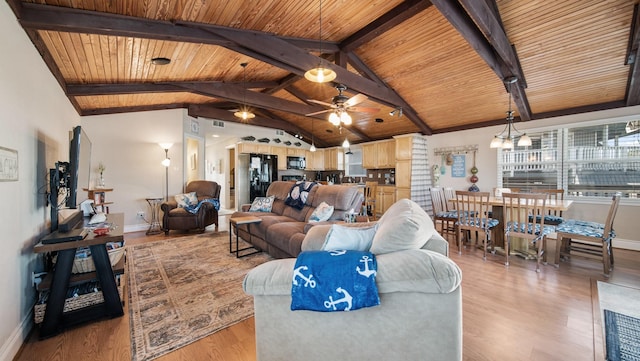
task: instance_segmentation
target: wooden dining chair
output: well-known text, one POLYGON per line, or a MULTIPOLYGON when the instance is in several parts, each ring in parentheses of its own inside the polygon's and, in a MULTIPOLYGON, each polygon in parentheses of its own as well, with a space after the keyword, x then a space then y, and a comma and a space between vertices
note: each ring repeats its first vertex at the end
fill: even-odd
POLYGON ((496 252, 491 241, 491 229, 498 225, 498 220, 486 216, 489 207, 489 192, 480 192, 462 191, 456 190, 456 210, 458 219, 455 225, 457 232, 456 238, 458 245, 458 250, 460 254, 462 253, 463 237, 463 232, 466 236, 466 239, 470 244, 471 232, 477 232, 478 236, 475 243, 482 237, 483 249, 483 259, 486 260, 487 246, 491 243, 491 253, 496 252))
POLYGON ((373 221, 375 221, 377 217, 376 212, 376 202, 377 190, 378 182, 365 182, 364 195, 365 209, 368 216, 371 216, 373 221))
MULTIPOLYGON (((552 202, 558 203, 564 201, 564 189, 532 189, 532 193, 542 193, 547 195, 547 203, 552 202)), ((544 218, 544 223, 548 225, 558 225, 564 221, 562 217, 562 210, 556 210, 548 208, 546 212, 543 216, 544 218)))
POLYGON ((456 236, 455 228, 455 224, 457 220, 457 213, 454 211, 449 211, 445 194, 443 188, 437 187, 431 187, 430 192, 432 204, 433 218, 436 225, 440 224, 440 232, 442 236, 446 238, 447 235, 456 236))
POLYGON ((616 235, 613 226, 622 193, 616 193, 613 197, 605 223, 599 223, 591 221, 569 219, 560 224, 557 228, 557 239, 555 257, 555 266, 559 267, 560 256, 565 255, 568 259, 572 254, 589 258, 601 259, 603 265, 604 276, 608 278, 614 262, 612 244, 612 240, 616 235))
POLYGON ((555 227, 543 224, 543 217, 535 217, 532 215, 538 215, 545 214, 546 207, 547 195, 539 193, 504 193, 502 196, 503 202, 505 241, 505 265, 509 267, 509 255, 511 250, 512 238, 517 237, 533 243, 536 250, 536 272, 540 272, 540 264, 541 258, 546 265, 547 259, 546 251, 547 241, 547 235, 555 231, 555 227))

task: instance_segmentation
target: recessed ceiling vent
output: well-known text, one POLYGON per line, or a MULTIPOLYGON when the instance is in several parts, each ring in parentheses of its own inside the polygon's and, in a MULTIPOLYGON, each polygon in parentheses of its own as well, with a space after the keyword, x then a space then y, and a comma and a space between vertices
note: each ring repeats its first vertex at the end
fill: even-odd
POLYGON ((215 127, 223 128, 225 127, 225 123, 223 121, 219 120, 212 120, 212 126, 215 127))
POLYGON ((284 134, 284 131, 282 130, 276 130, 276 135, 281 136, 285 135, 284 134))

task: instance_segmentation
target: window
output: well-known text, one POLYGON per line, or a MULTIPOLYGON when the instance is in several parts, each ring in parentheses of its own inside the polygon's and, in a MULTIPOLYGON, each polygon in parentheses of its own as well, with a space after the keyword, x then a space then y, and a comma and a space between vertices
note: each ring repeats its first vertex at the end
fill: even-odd
POLYGON ((623 197, 636 198, 640 192, 640 128, 633 126, 634 122, 621 122, 591 126, 566 128, 527 134, 532 138, 533 144, 529 147, 515 147, 513 151, 498 151, 498 163, 499 177, 502 182, 501 187, 514 187, 526 191, 536 188, 565 188, 566 195, 580 197, 608 197, 617 192, 622 192, 623 197))
POLYGON ((355 149, 350 149, 345 155, 346 161, 346 167, 345 176, 358 177, 362 177, 366 176, 366 170, 362 166, 362 149, 355 149))

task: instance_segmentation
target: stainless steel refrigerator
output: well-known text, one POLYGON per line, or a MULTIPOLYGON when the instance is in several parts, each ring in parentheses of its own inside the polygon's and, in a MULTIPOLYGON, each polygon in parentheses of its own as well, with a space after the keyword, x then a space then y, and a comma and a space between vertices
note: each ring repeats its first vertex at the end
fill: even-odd
POLYGON ((278 179, 277 168, 277 155, 253 154, 238 154, 237 171, 238 183, 236 189, 238 201, 238 205, 251 203, 257 197, 262 197, 266 195, 266 192, 270 184, 278 179))

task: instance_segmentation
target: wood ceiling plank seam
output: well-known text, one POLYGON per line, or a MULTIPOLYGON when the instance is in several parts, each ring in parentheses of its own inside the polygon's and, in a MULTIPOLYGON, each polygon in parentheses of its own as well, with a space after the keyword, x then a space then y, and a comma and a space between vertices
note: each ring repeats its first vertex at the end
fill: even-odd
POLYGON ((118 52, 118 38, 114 36, 107 37, 109 57, 110 61, 109 60, 108 78, 111 82, 118 83, 118 65, 119 61, 118 52))
POLYGON ((77 43, 80 34, 72 33, 59 33, 62 44, 69 44, 64 48, 72 50, 67 51, 67 55, 69 56, 69 61, 72 65, 74 72, 75 76, 81 81, 87 82, 86 71, 86 56, 85 58, 82 47, 78 48, 77 43), (82 59, 84 58, 84 62, 82 59))
MULTIPOLYGON (((56 43, 59 42, 59 37, 57 33, 46 31, 38 31, 32 30, 42 41, 42 46, 45 50, 50 56, 53 63, 51 65, 57 68, 62 78, 60 79, 67 79, 71 74, 68 73, 68 69, 72 69, 72 65, 70 64, 68 56, 61 54, 60 49, 64 49, 66 53, 66 49, 62 46, 56 46, 56 43)), ((66 84, 66 80, 64 83, 66 84)))

